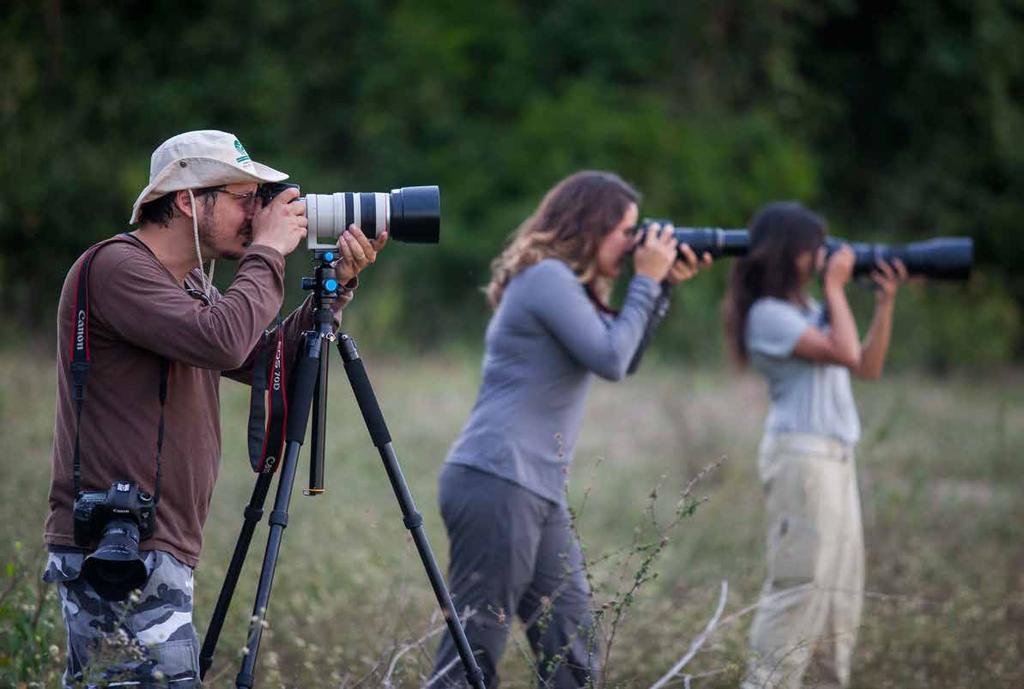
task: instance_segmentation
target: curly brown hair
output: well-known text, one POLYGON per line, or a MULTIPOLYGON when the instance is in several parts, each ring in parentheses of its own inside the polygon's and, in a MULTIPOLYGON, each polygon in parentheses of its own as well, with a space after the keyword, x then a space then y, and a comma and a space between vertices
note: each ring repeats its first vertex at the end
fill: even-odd
POLYGON ((631 203, 639 203, 641 196, 633 187, 611 172, 585 170, 573 174, 559 182, 546 194, 538 207, 513 233, 505 249, 491 264, 492 278, 485 290, 490 306, 497 307, 510 280, 521 271, 547 258, 557 258, 567 263, 591 294, 603 301, 612 287, 596 275, 596 258, 600 241, 620 223, 631 203))

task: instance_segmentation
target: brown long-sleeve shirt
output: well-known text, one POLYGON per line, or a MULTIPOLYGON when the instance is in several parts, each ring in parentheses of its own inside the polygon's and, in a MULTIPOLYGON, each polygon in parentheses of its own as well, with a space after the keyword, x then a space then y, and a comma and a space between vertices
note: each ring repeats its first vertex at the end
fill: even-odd
MULTIPOLYGON (((91 265, 89 287, 91 361, 81 422, 80 447, 82 490, 107 490, 115 480, 136 480, 143 489, 153 493, 160 406, 158 393, 161 358, 170 361, 163 444, 161 490, 154 535, 141 544, 142 549, 165 550, 191 566, 197 565, 202 543, 202 532, 220 462, 219 380, 222 374, 246 382, 257 344, 283 303, 284 256, 267 246, 251 246, 240 261, 235 279, 223 294, 213 290, 211 305, 189 294, 143 243, 130 235, 118 235, 97 251, 91 265)), ((45 527, 45 541, 54 546, 74 546, 72 518, 73 501, 73 457, 76 417, 69 373, 77 281, 82 262, 79 257, 64 281, 58 313, 57 391, 49 514, 45 527)), ((309 299, 284 321, 287 361, 293 360, 303 330, 311 327, 312 307, 309 299)), ((199 286, 199 274, 195 270, 186 280, 186 286, 199 286)), ((346 289, 337 304, 344 305, 352 296, 346 289)))

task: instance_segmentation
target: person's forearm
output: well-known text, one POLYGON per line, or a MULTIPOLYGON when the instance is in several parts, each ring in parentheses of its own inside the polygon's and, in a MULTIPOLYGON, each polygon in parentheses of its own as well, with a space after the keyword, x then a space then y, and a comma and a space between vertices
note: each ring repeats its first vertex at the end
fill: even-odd
MULTIPOLYGON (((307 297, 303 303, 277 326, 284 332, 283 360, 286 372, 289 372, 294 361, 303 331, 313 327, 311 297, 307 297)), ((253 379, 253 367, 257 365, 265 367, 271 364, 268 358, 275 355, 267 349, 275 347, 276 335, 275 331, 269 331, 270 338, 266 332, 252 349, 243 364, 237 368, 221 372, 225 377, 250 386, 253 379)))
POLYGON ((893 316, 893 302, 877 302, 871 325, 865 337, 862 347, 861 363, 854 372, 858 377, 868 379, 878 379, 882 374, 891 336, 893 316))
POLYGON ((653 309, 640 342, 627 369, 626 374, 631 375, 637 371, 646 350, 653 338, 655 333, 666 315, 671 302, 671 283, 666 281, 661 284, 661 292, 655 300, 653 309))
POLYGON ((861 348, 854 318, 844 292, 842 285, 831 285, 826 283, 824 290, 829 313, 830 336, 838 359, 843 362, 848 362, 852 366, 861 361, 861 348))
POLYGON ((212 370, 231 370, 241 367, 264 330, 280 307, 284 286, 283 277, 284 259, 281 254, 265 248, 249 248, 240 261, 238 271, 227 290, 209 306, 190 296, 168 274, 158 262, 138 253, 115 257, 115 265, 101 264, 103 279, 93 281, 94 292, 92 302, 97 314, 119 338, 172 361, 212 370), (154 304, 159 305, 159 323, 154 323, 154 304))
POLYGON ((622 308, 617 316, 607 322, 600 315, 576 277, 566 265, 559 261, 542 261, 525 276, 527 281, 517 288, 514 295, 505 295, 522 301, 522 308, 544 326, 555 340, 583 367, 607 380, 620 380, 624 375, 642 337, 659 290, 659 285, 646 276, 637 275, 632 278, 622 308))
MULTIPOLYGON (((283 353, 285 365, 289 370, 294 363, 305 332, 315 327, 313 313, 312 296, 308 296, 299 307, 283 320, 280 326, 284 335, 284 349, 283 353)), ((251 384, 252 376, 252 367, 256 361, 256 355, 260 353, 262 348, 270 345, 262 338, 250 352, 246 360, 239 368, 224 372, 224 376, 245 384, 251 384)), ((338 298, 332 305, 334 312, 334 329, 340 327, 341 311, 352 299, 356 280, 352 279, 348 286, 339 290, 338 298)))

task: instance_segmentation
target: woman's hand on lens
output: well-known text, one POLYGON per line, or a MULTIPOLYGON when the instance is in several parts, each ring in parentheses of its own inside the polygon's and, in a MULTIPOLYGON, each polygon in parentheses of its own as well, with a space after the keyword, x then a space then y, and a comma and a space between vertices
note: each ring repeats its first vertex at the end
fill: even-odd
POLYGON ((637 274, 647 276, 659 283, 666 278, 678 254, 677 245, 671 224, 663 227, 656 224, 650 225, 642 242, 638 244, 634 254, 634 267, 637 274))
POLYGON ((839 249, 835 251, 829 259, 825 270, 824 281, 825 288, 834 287, 842 288, 851 278, 855 260, 855 255, 851 247, 847 244, 843 244, 839 249))
POLYGON ((671 285, 675 285, 695 277, 699 271, 701 267, 708 267, 712 265, 712 256, 706 251, 699 262, 695 254, 688 244, 680 244, 679 249, 681 257, 674 262, 668 274, 667 279, 671 285))
POLYGON ((369 240, 357 225, 352 224, 339 236, 337 245, 340 257, 335 264, 336 275, 339 283, 345 285, 376 260, 377 255, 387 242, 388 234, 386 230, 373 240, 369 240))
POLYGON ((872 272, 870 277, 877 286, 876 295, 876 304, 893 304, 898 288, 908 279, 909 275, 905 265, 898 257, 890 263, 880 260, 876 262, 877 269, 872 272))
POLYGON ((308 222, 305 213, 305 202, 290 202, 299 196, 299 189, 289 188, 279 194, 271 203, 255 212, 251 220, 252 234, 251 245, 267 245, 277 250, 283 255, 287 255, 293 251, 301 240, 306 236, 308 222))

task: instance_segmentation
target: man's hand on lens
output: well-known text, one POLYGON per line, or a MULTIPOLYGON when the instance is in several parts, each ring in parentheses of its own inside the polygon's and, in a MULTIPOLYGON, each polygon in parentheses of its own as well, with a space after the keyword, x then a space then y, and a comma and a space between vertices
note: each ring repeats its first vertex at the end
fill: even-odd
POLYGON ((291 253, 306 235, 307 221, 304 202, 290 202, 299 196, 299 190, 295 188, 288 188, 275 197, 270 204, 256 211, 252 219, 252 245, 265 245, 277 249, 283 256, 291 253))
POLYGON ((651 224, 648 229, 643 241, 638 244, 634 254, 634 266, 636 274, 648 276, 659 283, 667 276, 677 256, 677 245, 671 225, 667 225, 663 228, 656 224, 651 224))
POLYGON ((339 236, 337 245, 340 257, 335 266, 337 278, 340 284, 345 285, 376 260, 377 253, 387 244, 388 234, 386 230, 373 240, 369 240, 357 225, 353 224, 339 236))
POLYGON ((671 285, 676 285, 682 282, 690 279, 696 276, 701 267, 708 267, 712 265, 712 258, 709 252, 704 252, 700 262, 688 244, 682 244, 678 250, 683 256, 676 260, 668 274, 667 279, 671 285))

